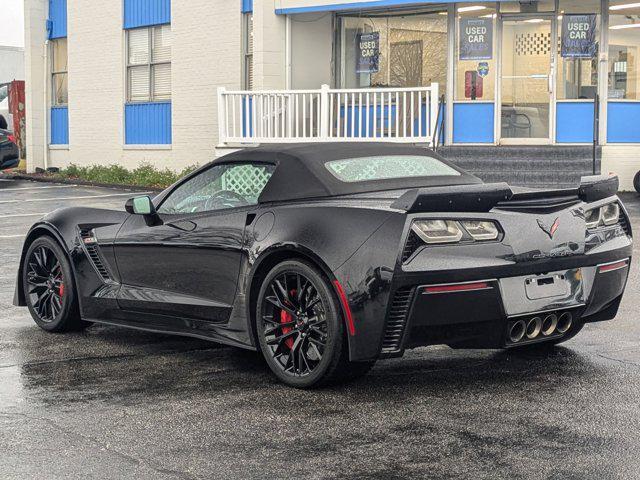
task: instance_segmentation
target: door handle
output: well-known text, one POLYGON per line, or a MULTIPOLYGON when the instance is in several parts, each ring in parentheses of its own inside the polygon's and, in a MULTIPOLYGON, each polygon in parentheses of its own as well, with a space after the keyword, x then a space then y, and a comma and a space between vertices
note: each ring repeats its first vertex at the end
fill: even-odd
POLYGON ((167 223, 166 225, 179 230, 189 232, 193 231, 197 228, 197 224, 191 221, 187 220, 177 220, 179 221, 171 222, 167 223))

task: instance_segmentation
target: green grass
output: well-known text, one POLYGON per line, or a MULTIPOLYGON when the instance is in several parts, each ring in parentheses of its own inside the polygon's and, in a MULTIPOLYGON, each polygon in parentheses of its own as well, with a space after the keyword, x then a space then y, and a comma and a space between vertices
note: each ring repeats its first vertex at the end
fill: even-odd
POLYGON ((190 166, 179 172, 175 172, 168 169, 157 169, 151 165, 147 164, 142 164, 134 170, 129 170, 117 165, 110 165, 106 166, 96 165, 83 167, 72 164, 69 167, 62 169, 55 176, 67 179, 78 179, 92 182, 109 184, 139 186, 164 188, 174 183, 179 179, 191 172, 198 167, 190 166))

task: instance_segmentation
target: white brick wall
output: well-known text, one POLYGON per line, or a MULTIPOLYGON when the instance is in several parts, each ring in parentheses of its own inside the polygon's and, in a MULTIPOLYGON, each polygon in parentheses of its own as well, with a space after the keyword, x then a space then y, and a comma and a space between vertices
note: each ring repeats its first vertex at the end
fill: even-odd
MULTIPOLYGON (((241 85, 241 15, 239 2, 224 0, 172 0, 172 114, 173 142, 171 146, 153 149, 124 145, 125 61, 125 35, 122 26, 122 1, 97 2, 90 0, 68 1, 69 128, 69 150, 50 149, 49 165, 63 167, 71 163, 81 165, 104 164, 119 164, 130 169, 145 161, 161 168, 181 169, 189 165, 202 164, 214 159, 217 131, 216 87, 239 89, 241 85)), ((42 44, 45 36, 46 0, 26 0, 25 9, 27 32, 27 93, 31 99, 28 140, 28 166, 30 170, 43 165, 43 126, 49 110, 43 108, 42 44), (39 47, 40 65, 36 60, 39 47)))
POLYGON ((44 167, 44 141, 48 111, 44 107, 44 43, 46 39, 46 32, 44 27, 48 12, 48 0, 25 0, 24 14, 25 18, 25 68, 26 96, 25 100, 26 118, 26 142, 28 158, 28 168, 32 171, 37 167, 44 167))
POLYGON ((184 165, 201 164, 213 159, 218 138, 217 104, 216 91, 219 86, 237 90, 241 88, 242 78, 242 23, 240 2, 225 0, 173 0, 172 7, 173 60, 172 64, 173 104, 173 150, 175 162, 184 165))
POLYGON ((634 191, 633 180, 637 172, 640 171, 640 146, 636 145, 609 145, 603 147, 602 162, 602 174, 614 173, 619 176, 620 182, 620 191, 634 191))
POLYGON ((286 45, 286 17, 275 14, 275 0, 256 0, 254 4, 254 86, 255 90, 274 89, 286 89, 286 65, 285 61, 286 45))

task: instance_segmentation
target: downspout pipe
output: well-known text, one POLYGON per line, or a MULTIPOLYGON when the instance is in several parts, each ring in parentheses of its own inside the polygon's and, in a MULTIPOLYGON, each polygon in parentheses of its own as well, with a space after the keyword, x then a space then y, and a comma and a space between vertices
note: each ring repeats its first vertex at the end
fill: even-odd
POLYGON ((43 165, 46 172, 49 166, 49 115, 48 92, 49 66, 48 58, 49 48, 49 39, 47 38, 43 45, 43 113, 43 137, 43 165))

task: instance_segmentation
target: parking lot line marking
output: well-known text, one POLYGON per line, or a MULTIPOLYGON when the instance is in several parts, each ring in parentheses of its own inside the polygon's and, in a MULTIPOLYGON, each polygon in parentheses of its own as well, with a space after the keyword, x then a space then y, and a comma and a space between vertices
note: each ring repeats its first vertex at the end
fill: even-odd
POLYGON ((24 217, 39 216, 43 216, 47 214, 48 213, 30 213, 28 214, 0 214, 0 218, 13 218, 24 217))
POLYGON ((78 185, 57 185, 55 186, 50 186, 28 187, 20 187, 12 188, 0 189, 0 193, 10 191, 15 191, 38 190, 48 189, 61 188, 69 188, 78 187, 78 185))
POLYGON ((0 204, 14 203, 37 202, 51 202, 56 201, 75 200, 99 198, 103 198, 123 196, 132 196, 149 194, 154 192, 131 192, 129 193, 97 195, 82 196, 70 197, 46 198, 41 199, 37 198, 30 199, 12 200, 6 200, 0 201, 0 204))
POLYGON ((0 239, 19 238, 27 236, 25 235, 27 234, 23 234, 19 235, 6 235, 0 236, 0 239))

